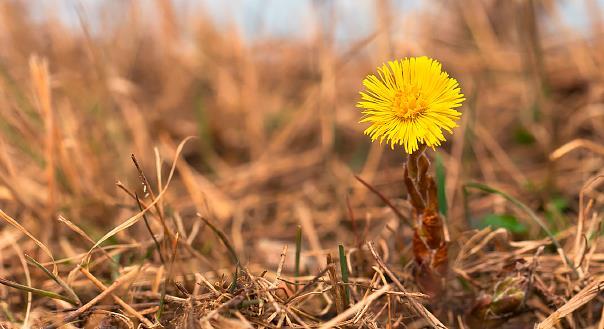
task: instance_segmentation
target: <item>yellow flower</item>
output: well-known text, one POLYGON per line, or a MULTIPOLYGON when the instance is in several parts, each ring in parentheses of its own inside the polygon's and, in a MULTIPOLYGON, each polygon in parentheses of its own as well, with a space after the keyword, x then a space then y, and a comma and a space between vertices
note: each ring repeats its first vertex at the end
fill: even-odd
POLYGON ((410 154, 418 149, 421 143, 433 148, 440 145, 445 139, 442 129, 452 133, 451 129, 457 126, 456 122, 462 114, 454 109, 460 106, 465 99, 460 89, 458 82, 441 69, 441 65, 438 61, 422 56, 390 61, 377 70, 379 78, 374 75, 370 75, 362 81, 366 90, 360 93, 361 99, 356 106, 362 108, 364 116, 360 122, 368 122, 372 124, 364 131, 374 141, 379 138, 381 144, 385 139, 393 149, 395 145, 403 145, 406 152, 410 154))

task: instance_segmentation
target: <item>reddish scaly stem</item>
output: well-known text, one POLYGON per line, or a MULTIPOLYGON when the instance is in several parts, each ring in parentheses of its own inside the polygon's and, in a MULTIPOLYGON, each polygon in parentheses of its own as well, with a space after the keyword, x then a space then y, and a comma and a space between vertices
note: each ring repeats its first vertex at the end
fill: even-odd
POLYGON ((444 239, 443 220, 438 209, 437 188, 433 178, 429 173, 430 161, 424 153, 425 145, 423 145, 417 150, 408 156, 404 171, 404 180, 408 193, 410 202, 414 209, 413 213, 415 226, 413 241, 413 252, 416 265, 415 276, 416 282, 429 294, 433 296, 439 295, 444 287, 444 279, 447 273, 448 257, 448 247, 444 239))

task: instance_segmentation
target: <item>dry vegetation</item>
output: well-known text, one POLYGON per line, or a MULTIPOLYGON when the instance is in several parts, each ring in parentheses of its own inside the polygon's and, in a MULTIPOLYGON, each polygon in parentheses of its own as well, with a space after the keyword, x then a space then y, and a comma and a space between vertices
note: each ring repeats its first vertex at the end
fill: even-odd
MULTIPOLYGON (((376 30, 368 35, 352 35, 346 45, 334 45, 334 26, 328 21, 309 26, 308 38, 244 40, 236 29, 216 27, 201 11, 194 21, 182 20, 169 0, 146 3, 158 15, 145 20, 141 1, 110 2, 107 15, 96 15, 79 6, 79 27, 68 26, 49 12, 35 19, 26 1, 0 1, 0 284, 0 327, 124 328, 161 326, 169 328, 446 328, 603 328, 604 248, 600 240, 604 200, 604 27, 597 0, 580 2, 589 8, 585 32, 569 27, 564 11, 552 0, 500 0, 434 1, 432 11, 396 16, 389 0, 376 0, 374 11, 376 30), (428 292, 418 284, 411 246, 410 207, 403 181, 403 153, 368 142, 355 107, 362 78, 384 60, 418 54, 436 57, 460 83, 467 97, 460 126, 444 147, 427 155, 447 174, 435 176, 448 205, 444 237, 449 243, 448 273, 442 291, 428 292)), ((315 2, 315 11, 337 17, 327 2, 315 2)))

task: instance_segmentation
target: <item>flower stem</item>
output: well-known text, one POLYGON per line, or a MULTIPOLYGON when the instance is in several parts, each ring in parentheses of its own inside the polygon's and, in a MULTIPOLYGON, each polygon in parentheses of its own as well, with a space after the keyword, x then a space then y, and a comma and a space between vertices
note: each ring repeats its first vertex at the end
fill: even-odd
POLYGON ((444 281, 448 268, 448 246, 444 238, 444 223, 439 210, 437 185, 434 179, 430 174, 430 162, 425 152, 426 146, 421 144, 418 150, 409 155, 405 165, 404 180, 408 193, 410 202, 413 208, 414 233, 413 240, 413 251, 417 270, 415 274, 416 282, 429 294, 433 296, 439 295, 444 287, 444 281))

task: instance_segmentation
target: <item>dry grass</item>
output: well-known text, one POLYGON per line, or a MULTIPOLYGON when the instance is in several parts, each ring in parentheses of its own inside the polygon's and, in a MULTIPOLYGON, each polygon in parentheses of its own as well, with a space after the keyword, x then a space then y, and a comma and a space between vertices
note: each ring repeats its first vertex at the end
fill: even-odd
MULTIPOLYGON (((389 0, 375 1, 376 30, 366 35, 353 35, 346 45, 335 44, 333 20, 313 22, 306 38, 244 40, 235 28, 219 28, 201 11, 194 20, 183 20, 170 0, 152 2, 153 24, 144 20, 140 1, 110 3, 108 17, 79 8, 79 28, 68 27, 49 12, 36 20, 25 1, 0 1, 0 284, 0 327, 126 328, 163 326, 169 328, 491 328, 603 328, 604 251, 600 241, 604 200, 604 34, 598 1, 584 1, 589 10, 589 31, 574 31, 566 21, 565 12, 553 1, 433 1, 433 11, 397 16, 389 0), (404 186, 401 154, 369 142, 354 106, 362 78, 385 59, 422 54, 436 57, 460 82, 467 97, 460 126, 445 146, 428 157, 440 156, 446 172, 447 217, 444 237, 449 241, 449 272, 442 295, 432 298, 415 283, 409 204, 404 186), (510 214, 524 226, 515 233, 500 227, 480 228, 482 219, 491 214, 510 214), (371 189, 355 178, 356 173, 371 189)), ((316 16, 337 17, 333 7, 315 1, 316 16)))

